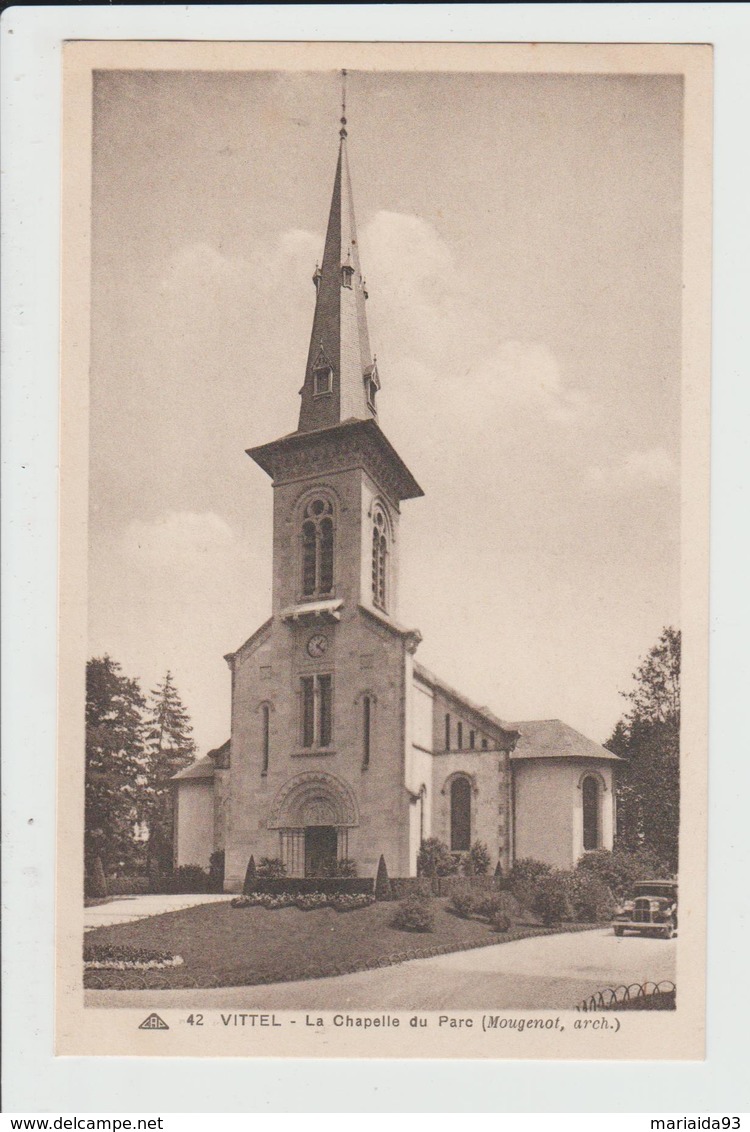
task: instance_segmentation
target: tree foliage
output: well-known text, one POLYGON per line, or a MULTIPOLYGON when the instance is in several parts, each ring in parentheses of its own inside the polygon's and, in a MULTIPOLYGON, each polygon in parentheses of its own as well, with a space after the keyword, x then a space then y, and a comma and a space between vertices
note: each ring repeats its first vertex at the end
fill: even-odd
POLYGON ((173 789, 171 781, 174 775, 194 761, 196 752, 189 715, 175 686, 171 672, 167 671, 163 682, 150 692, 145 725, 146 756, 143 773, 139 782, 139 818, 148 828, 148 855, 150 867, 165 871, 171 869, 173 832, 173 789))
POLYGON ((606 746, 625 761, 617 769, 618 845, 629 851, 648 850, 659 858, 667 869, 676 871, 678 862, 680 775, 679 759, 680 713, 680 676, 681 642, 679 630, 667 627, 634 674, 634 689, 622 695, 630 702, 630 709, 617 724, 606 746))
POLYGON ((99 857, 109 872, 132 861, 137 851, 134 835, 134 825, 137 815, 137 782, 145 763, 145 738, 142 715, 145 702, 137 681, 123 676, 119 664, 106 655, 89 661, 86 669, 85 798, 85 853, 90 866, 99 857))

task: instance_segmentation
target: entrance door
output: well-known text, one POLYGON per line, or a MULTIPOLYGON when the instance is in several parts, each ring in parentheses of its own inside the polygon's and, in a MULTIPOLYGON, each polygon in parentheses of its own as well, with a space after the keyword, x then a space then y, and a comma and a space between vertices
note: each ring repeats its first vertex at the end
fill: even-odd
POLYGON ((323 876, 329 874, 337 859, 337 829, 333 826, 308 826, 305 830, 305 876, 323 876))

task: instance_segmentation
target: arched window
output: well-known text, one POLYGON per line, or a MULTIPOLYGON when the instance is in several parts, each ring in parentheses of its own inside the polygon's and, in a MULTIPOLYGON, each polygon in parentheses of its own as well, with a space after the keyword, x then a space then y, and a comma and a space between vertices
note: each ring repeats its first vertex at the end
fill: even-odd
POLYGON ((332 504, 327 500, 318 498, 311 501, 305 508, 302 526, 302 592, 305 597, 322 596, 330 594, 333 588, 334 558, 334 533, 332 504))
POLYGON ((372 726, 372 699, 370 695, 365 695, 362 700, 363 722, 363 768, 369 768, 371 752, 372 726))
POLYGON ((270 707, 265 703, 262 708, 262 773, 267 774, 269 764, 270 742, 270 707))
POLYGON ((452 782, 450 792, 450 823, 451 849, 455 851, 466 851, 470 849, 471 837, 471 784, 465 777, 458 777, 452 782))
POLYGON ((599 849, 601 842, 600 815, 600 800, 601 794, 599 781, 594 777, 589 775, 582 782, 583 833, 583 847, 585 851, 599 849))
POLYGON ((385 610, 387 595, 387 556, 388 548, 386 520, 382 511, 379 509, 374 512, 373 521, 372 544, 372 584, 373 600, 376 605, 385 610))

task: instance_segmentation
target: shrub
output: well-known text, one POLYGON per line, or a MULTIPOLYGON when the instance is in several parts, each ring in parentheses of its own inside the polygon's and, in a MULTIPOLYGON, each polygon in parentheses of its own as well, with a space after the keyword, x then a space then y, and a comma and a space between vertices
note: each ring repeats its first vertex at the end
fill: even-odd
POLYGON ((461 918, 470 918, 473 913, 477 910, 477 902, 471 892, 467 891, 458 891, 452 897, 449 904, 449 909, 461 918))
POLYGON ((243 888, 243 893, 248 894, 253 891, 257 874, 254 856, 251 855, 247 866, 243 888))
POLYGON ((375 883, 375 899, 379 901, 387 900, 391 900, 391 886, 384 857, 381 853, 379 861, 375 883))
POLYGON ((353 878, 358 876, 356 862, 350 858, 342 858, 334 862, 325 875, 332 877, 353 878))
POLYGON ((499 912, 505 910, 505 900, 501 894, 497 893, 483 896, 476 900, 475 907, 475 913, 480 916, 492 921, 499 912))
POLYGON ((460 856, 451 852, 447 845, 439 839, 433 837, 423 841, 418 854, 417 867, 418 876, 433 877, 451 876, 458 874, 460 863, 460 856))
POLYGON ((167 886, 168 890, 174 893, 203 893, 209 890, 209 879, 207 871, 200 866, 193 864, 188 864, 176 867, 169 879, 167 886))
POLYGON ((497 910, 491 921, 494 930, 499 933, 507 933, 513 924, 509 916, 501 910, 497 910))
POLYGON ((561 870, 541 876, 534 888, 531 908, 542 920, 545 925, 550 925, 572 920, 574 916, 574 910, 570 895, 571 874, 561 870))
POLYGON ((616 847, 613 851, 601 849, 584 854, 577 863, 576 870, 588 874, 595 875, 619 899, 630 894, 633 884, 640 880, 657 879, 665 875, 669 875, 669 871, 654 853, 646 849, 631 851, 616 847))
POLYGON ((491 861, 490 855, 486 844, 478 840, 472 844, 468 854, 463 859, 461 865, 461 871, 466 875, 484 876, 489 874, 491 861))
POLYGON ((588 923, 599 922, 610 919, 614 911, 615 903, 611 890, 595 873, 577 869, 571 876, 568 890, 576 921, 588 923))
POLYGON ((434 917, 428 900, 421 897, 410 897, 400 903, 397 908, 391 924, 395 928, 407 931, 427 933, 434 931, 434 917))
POLYGON ((532 858, 522 858, 514 862, 509 878, 509 886, 511 891, 516 897, 522 907, 533 910, 537 888, 540 881, 552 873, 552 869, 550 865, 532 858))
POLYGON ((282 877, 286 875, 286 866, 280 858, 262 857, 257 865, 256 874, 258 877, 271 878, 282 877))

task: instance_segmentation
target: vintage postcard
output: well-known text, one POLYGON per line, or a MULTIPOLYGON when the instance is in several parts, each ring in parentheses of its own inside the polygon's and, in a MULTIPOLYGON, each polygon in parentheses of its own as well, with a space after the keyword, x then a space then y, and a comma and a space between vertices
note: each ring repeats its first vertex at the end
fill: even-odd
POLYGON ((80 42, 64 47, 60 646, 56 1049, 59 1055, 695 1059, 704 1057, 710 300, 711 48, 699 45, 80 42))

